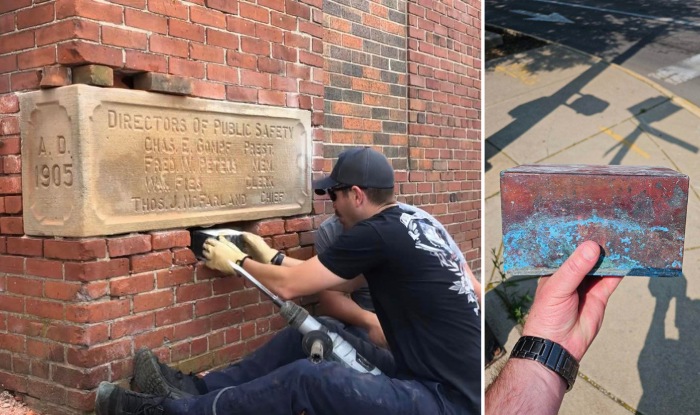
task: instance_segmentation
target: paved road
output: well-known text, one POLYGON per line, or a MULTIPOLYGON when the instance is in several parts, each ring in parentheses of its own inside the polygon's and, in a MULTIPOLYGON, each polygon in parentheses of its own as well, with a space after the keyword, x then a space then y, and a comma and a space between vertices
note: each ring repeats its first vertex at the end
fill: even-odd
POLYGON ((486 23, 513 29, 573 47, 620 65, 654 81, 676 94, 700 106, 700 2, 680 0, 672 0, 661 2, 641 0, 486 0, 486 23))

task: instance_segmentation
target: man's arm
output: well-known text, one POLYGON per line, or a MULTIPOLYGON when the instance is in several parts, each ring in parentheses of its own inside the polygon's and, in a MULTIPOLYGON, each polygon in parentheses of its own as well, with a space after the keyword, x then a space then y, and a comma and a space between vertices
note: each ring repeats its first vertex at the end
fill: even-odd
POLYGON ((243 252, 234 244, 224 239, 218 240, 211 238, 204 242, 203 254, 207 260, 206 265, 210 268, 230 274, 235 273, 231 263, 243 264, 243 268, 251 274, 265 286, 284 299, 289 299, 318 292, 318 291, 344 283, 346 280, 334 274, 323 265, 316 256, 306 261, 301 262, 293 266, 281 266, 259 263, 243 252))
POLYGON ((375 345, 386 348, 388 347, 381 325, 375 313, 365 310, 350 298, 346 296, 345 292, 351 292, 355 290, 365 283, 364 277, 360 276, 350 281, 350 285, 346 284, 323 291, 319 293, 319 303, 323 314, 337 319, 351 325, 365 328, 368 332, 369 338, 375 345))
MULTIPOLYGON (((589 241, 582 244, 552 276, 541 278, 536 291, 535 299, 523 330, 523 335, 541 337, 560 344, 579 362, 593 341, 601 327, 607 302, 614 291, 621 281, 619 277, 585 277, 597 262, 601 251, 597 243, 589 241)), ((562 377, 535 361, 510 358, 498 377, 487 391, 485 408, 487 414, 518 414, 522 413, 557 414, 567 387, 562 377)))

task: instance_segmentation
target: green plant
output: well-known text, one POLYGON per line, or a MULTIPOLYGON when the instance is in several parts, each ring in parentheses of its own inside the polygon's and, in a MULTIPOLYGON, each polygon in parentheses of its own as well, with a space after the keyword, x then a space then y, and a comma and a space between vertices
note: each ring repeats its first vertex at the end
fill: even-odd
POLYGON ((494 266, 494 270, 500 275, 500 281, 494 289, 508 311, 508 317, 521 325, 524 324, 526 312, 530 305, 533 299, 531 295, 527 294, 520 294, 512 292, 513 291, 508 289, 513 287, 519 283, 519 281, 513 281, 507 277, 505 273, 502 269, 503 262, 496 250, 492 247, 492 262, 494 266))

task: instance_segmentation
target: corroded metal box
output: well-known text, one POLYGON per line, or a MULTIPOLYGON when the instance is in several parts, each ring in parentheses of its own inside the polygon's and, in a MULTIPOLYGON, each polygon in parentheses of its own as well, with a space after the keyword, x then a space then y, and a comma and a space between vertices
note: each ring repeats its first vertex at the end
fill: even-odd
POLYGON ((689 182, 689 177, 667 168, 632 166, 556 165, 524 165, 501 172, 501 184, 504 260, 504 271, 511 275, 547 275, 555 272, 579 244, 587 240, 596 241, 603 249, 603 255, 590 275, 681 276, 689 182))

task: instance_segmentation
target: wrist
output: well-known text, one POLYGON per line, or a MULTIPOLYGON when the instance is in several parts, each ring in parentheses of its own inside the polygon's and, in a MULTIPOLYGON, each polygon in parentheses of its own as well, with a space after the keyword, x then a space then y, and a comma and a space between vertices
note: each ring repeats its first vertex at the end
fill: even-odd
POLYGON ((575 382, 579 367, 578 361, 560 344, 544 338, 528 335, 524 335, 518 340, 511 353, 511 358, 516 358, 516 360, 527 360, 535 362, 554 375, 558 376, 566 386, 566 391, 571 390, 575 382))
POLYGON ((251 257, 247 255, 245 255, 240 259, 236 261, 236 263, 238 266, 243 267, 244 261, 251 257))

